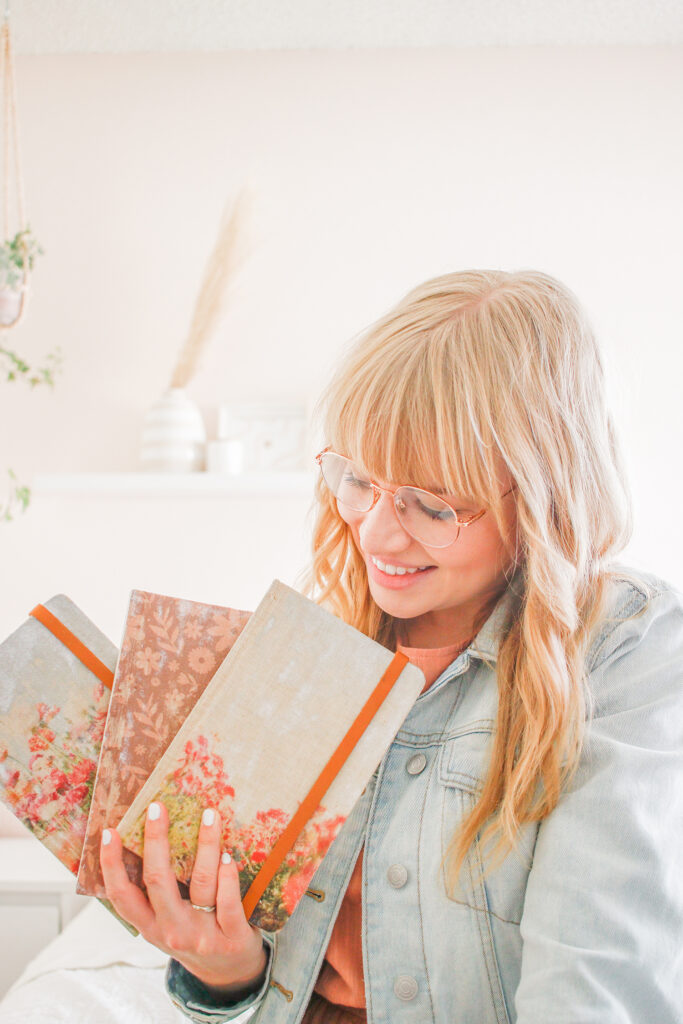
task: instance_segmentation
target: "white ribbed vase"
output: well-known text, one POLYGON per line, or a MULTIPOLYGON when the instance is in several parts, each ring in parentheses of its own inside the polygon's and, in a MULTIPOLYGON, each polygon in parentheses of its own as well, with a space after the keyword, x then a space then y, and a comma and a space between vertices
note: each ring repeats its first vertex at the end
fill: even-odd
POLYGON ((206 433, 200 410, 188 396, 183 388, 171 388, 151 408, 145 416, 141 439, 140 462, 143 469, 149 471, 174 472, 190 472, 204 470, 205 460, 206 433))

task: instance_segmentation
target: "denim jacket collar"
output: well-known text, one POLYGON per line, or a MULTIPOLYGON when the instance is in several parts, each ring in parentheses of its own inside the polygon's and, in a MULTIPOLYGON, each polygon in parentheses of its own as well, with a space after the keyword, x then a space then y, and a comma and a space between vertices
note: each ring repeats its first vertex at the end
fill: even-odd
POLYGON ((523 578, 523 571, 521 567, 516 570, 507 587, 491 613, 468 649, 470 655, 485 661, 496 662, 500 643, 518 610, 521 603, 524 583, 523 578))

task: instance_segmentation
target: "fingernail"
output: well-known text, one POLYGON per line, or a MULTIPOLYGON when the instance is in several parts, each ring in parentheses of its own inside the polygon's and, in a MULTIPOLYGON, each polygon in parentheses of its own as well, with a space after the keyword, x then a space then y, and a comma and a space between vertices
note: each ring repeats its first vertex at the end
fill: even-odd
POLYGON ((148 818, 151 820, 156 820, 160 817, 161 811, 160 806, 157 802, 152 802, 148 808, 148 818))
POLYGON ((202 817, 202 821, 203 825, 208 826, 213 825, 215 818, 215 814, 213 809, 208 808, 204 810, 202 817))
POLYGON ((110 829, 103 829, 102 835, 101 842, 103 846, 107 846, 111 841, 112 836, 110 829))
POLYGON ((227 851, 223 853, 221 857, 221 861, 223 864, 227 864, 231 863, 232 859, 231 854, 227 851))

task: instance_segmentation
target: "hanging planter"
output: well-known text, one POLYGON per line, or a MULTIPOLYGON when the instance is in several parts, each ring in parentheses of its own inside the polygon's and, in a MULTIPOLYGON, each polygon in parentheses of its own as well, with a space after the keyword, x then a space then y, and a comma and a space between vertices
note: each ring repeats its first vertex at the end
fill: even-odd
POLYGON ((35 256, 43 253, 29 229, 20 230, 12 239, 6 241, 0 248, 0 327, 14 326, 20 319, 23 313, 28 289, 28 275, 33 266, 35 256))
POLYGON ((16 108, 16 91, 8 12, 6 11, 0 34, 0 61, 2 65, 2 82, 4 115, 3 164, 4 206, 4 242, 0 246, 0 330, 6 330, 15 326, 21 321, 25 312, 29 285, 29 275, 35 259, 42 251, 26 222, 23 183, 21 174, 18 126, 16 108), (10 225, 10 215, 12 184, 14 185, 18 230, 12 236, 10 225))

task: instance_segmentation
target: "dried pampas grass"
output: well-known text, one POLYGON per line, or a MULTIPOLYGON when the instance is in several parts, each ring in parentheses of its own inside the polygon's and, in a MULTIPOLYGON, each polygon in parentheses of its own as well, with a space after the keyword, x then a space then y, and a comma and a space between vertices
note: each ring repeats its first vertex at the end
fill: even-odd
POLYGON ((209 337, 216 327, 224 308, 227 289, 231 278, 244 261, 244 248, 245 228, 251 206, 252 196, 248 189, 243 189, 233 204, 225 209, 214 248, 209 259, 196 303, 188 336, 173 371, 170 386, 174 388, 184 388, 195 374, 201 356, 209 337))

